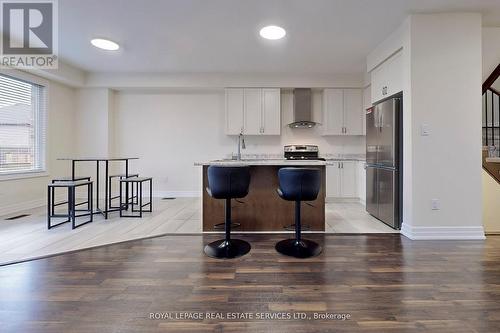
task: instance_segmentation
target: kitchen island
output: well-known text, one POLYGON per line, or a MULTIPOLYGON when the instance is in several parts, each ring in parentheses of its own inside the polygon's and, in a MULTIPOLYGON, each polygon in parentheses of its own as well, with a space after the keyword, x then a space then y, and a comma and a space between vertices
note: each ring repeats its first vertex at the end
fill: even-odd
POLYGON ((250 166, 251 181, 250 182, 249 193, 245 198, 232 200, 232 221, 242 225, 234 231, 283 231, 285 226, 294 225, 294 202, 282 200, 276 192, 279 185, 278 176, 278 170, 283 167, 299 167, 318 168, 321 172, 321 188, 316 201, 302 203, 302 225, 310 227, 310 231, 325 231, 325 183, 326 179, 325 170, 326 162, 317 160, 299 161, 280 159, 250 159, 248 160, 220 160, 198 163, 196 165, 202 166, 202 184, 203 188, 202 203, 202 231, 214 231, 214 225, 222 223, 224 219, 224 200, 220 200, 210 197, 205 189, 208 187, 207 169, 211 165, 233 166, 242 165, 250 166))

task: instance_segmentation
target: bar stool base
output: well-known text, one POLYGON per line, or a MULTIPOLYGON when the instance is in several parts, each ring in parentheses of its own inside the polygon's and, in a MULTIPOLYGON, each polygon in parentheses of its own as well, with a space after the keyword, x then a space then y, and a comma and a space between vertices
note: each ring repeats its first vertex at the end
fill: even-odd
POLYGON ((205 246, 204 251, 207 256, 214 258, 228 259, 232 258, 236 258, 242 256, 246 254, 250 251, 251 247, 249 243, 245 241, 237 239, 231 239, 228 241, 224 240, 220 240, 212 242, 205 246))
POLYGON ((307 258, 319 255, 322 251, 321 246, 315 242, 308 240, 302 240, 298 241, 295 239, 288 239, 280 241, 276 244, 275 249, 281 254, 298 258, 307 258))

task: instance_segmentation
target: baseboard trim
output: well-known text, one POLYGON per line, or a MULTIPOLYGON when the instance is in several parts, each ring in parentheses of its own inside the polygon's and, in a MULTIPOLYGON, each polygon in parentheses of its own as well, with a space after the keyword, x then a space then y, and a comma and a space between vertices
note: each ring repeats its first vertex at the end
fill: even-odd
POLYGON ((484 240, 486 237, 482 226, 463 226, 441 227, 421 227, 413 226, 403 223, 401 230, 401 234, 412 240, 484 240))
POLYGON ((198 191, 153 191, 153 196, 161 198, 166 197, 201 197, 202 192, 198 191))
POLYGON ((326 197, 325 200, 325 202, 330 203, 363 203, 360 198, 355 197, 349 198, 330 197, 326 197))
POLYGON ((46 199, 44 198, 39 198, 41 199, 37 199, 29 201, 21 202, 5 206, 0 206, 0 216, 4 216, 23 211, 40 207, 46 205, 46 199))

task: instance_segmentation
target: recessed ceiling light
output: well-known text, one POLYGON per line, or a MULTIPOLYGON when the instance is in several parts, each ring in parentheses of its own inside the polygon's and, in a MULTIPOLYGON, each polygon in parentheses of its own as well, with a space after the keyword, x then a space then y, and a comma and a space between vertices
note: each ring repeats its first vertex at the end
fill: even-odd
POLYGON ((119 45, 111 40, 99 38, 96 38, 91 40, 91 44, 96 47, 101 49, 110 51, 114 51, 119 49, 119 45))
POLYGON ((260 31, 260 36, 266 39, 273 40, 277 40, 282 38, 286 35, 286 31, 282 27, 271 25, 269 26, 263 27, 260 31))

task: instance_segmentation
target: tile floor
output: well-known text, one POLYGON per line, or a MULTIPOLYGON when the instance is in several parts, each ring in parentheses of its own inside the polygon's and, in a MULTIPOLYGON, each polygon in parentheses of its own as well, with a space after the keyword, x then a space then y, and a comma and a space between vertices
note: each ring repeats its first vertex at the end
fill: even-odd
MULTIPOLYGON (((73 230, 68 223, 50 230, 46 229, 46 210, 42 207, 8 216, 0 217, 0 264, 24 260, 91 247, 158 235, 179 233, 194 234, 201 232, 201 202, 199 198, 178 198, 174 200, 164 200, 156 199, 153 203, 154 210, 152 214, 147 214, 141 219, 124 218, 120 219, 117 213, 113 213, 110 219, 106 220, 100 215, 96 215, 94 222, 73 230), (18 214, 31 214, 26 217, 10 221, 4 219, 18 214)), ((388 233, 397 232, 367 214, 360 203, 326 203, 326 233, 388 233)))

